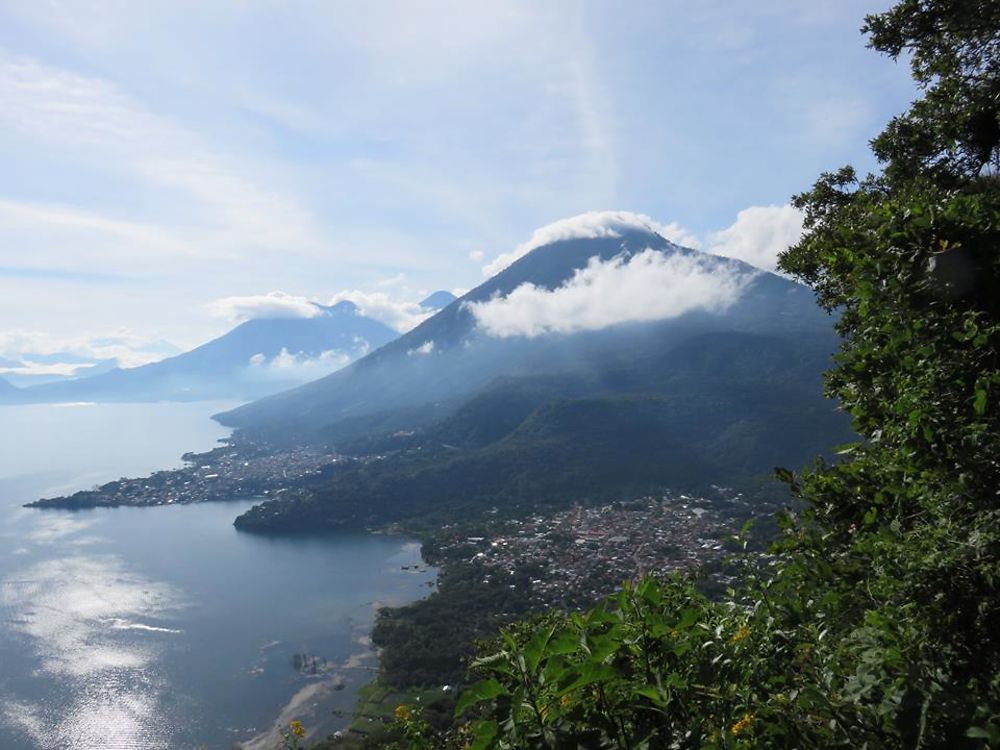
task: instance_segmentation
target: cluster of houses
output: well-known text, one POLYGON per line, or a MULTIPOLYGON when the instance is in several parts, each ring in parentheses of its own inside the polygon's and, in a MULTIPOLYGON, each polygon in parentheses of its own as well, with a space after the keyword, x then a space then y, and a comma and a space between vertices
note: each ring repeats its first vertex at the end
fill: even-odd
POLYGON ((218 450, 202 455, 211 461, 197 460, 180 469, 156 472, 148 477, 113 481, 91 490, 81 491, 69 496, 36 501, 34 505, 41 507, 99 507, 183 504, 219 500, 276 496, 288 490, 290 486, 302 479, 320 474, 324 469, 347 459, 335 454, 305 449, 295 449, 266 455, 247 454, 236 450, 228 452, 218 450))
POLYGON ((679 495, 664 494, 594 506, 578 506, 552 515, 505 522, 487 536, 466 537, 453 543, 468 554, 468 560, 483 567, 483 583, 510 581, 509 586, 530 586, 532 600, 543 606, 570 607, 591 602, 615 590, 625 580, 633 580, 648 574, 662 574, 678 570, 693 570, 722 559, 727 554, 725 541, 735 534, 731 516, 715 510, 716 500, 679 495))

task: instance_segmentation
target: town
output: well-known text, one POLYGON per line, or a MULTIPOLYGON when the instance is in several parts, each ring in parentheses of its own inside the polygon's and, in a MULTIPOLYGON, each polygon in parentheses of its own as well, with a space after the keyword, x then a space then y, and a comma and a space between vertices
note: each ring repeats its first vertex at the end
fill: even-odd
POLYGON ((441 556, 482 567, 482 584, 511 581, 507 586, 528 585, 533 606, 570 608, 591 603, 619 587, 624 580, 634 580, 650 573, 703 570, 715 565, 712 578, 723 585, 728 577, 720 565, 728 552, 726 542, 737 533, 731 508, 743 504, 743 494, 717 486, 712 492, 718 497, 696 497, 666 493, 596 506, 578 506, 546 516, 533 516, 523 520, 496 521, 480 536, 456 537, 437 548, 441 556))
POLYGON ((29 506, 45 508, 73 508, 166 505, 257 498, 275 497, 294 490, 306 480, 319 478, 335 467, 355 460, 340 455, 319 450, 300 448, 274 453, 239 450, 227 445, 204 454, 187 454, 183 457, 187 463, 183 468, 156 472, 148 477, 116 480, 90 490, 80 491, 68 496, 36 500, 29 506))

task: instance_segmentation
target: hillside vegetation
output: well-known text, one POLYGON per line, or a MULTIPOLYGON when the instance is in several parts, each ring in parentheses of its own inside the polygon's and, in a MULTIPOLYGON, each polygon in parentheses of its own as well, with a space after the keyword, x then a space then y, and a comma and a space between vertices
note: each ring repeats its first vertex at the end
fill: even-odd
POLYGON ((336 447, 349 453, 383 453, 386 457, 340 473, 295 499, 272 501, 252 509, 236 520, 240 529, 299 530, 348 525, 376 526, 396 521, 430 529, 457 518, 468 520, 499 507, 506 516, 610 497, 639 495, 656 488, 701 489, 714 482, 756 482, 787 457, 808 461, 825 445, 853 438, 846 419, 821 394, 817 383, 835 345, 833 337, 803 342, 752 334, 720 333, 694 338, 660 356, 614 364, 611 368, 556 375, 500 379, 433 424, 407 431, 351 438, 346 429, 336 447))

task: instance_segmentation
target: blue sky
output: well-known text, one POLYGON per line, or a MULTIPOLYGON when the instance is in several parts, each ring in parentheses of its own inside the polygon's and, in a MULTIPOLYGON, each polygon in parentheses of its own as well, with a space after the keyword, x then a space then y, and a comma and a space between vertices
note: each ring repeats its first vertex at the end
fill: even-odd
POLYGON ((906 68, 868 51, 858 31, 864 15, 889 3, 748 0, 720 2, 262 2, 235 0, 0 0, 0 349, 43 339, 53 346, 112 336, 134 348, 163 339, 188 347, 224 331, 232 322, 212 314, 220 298, 275 292, 325 301, 348 289, 379 296, 385 304, 417 300, 422 292, 476 286, 486 262, 525 241, 538 226, 588 210, 623 209, 648 215, 711 248, 718 237, 750 242, 757 222, 784 219, 759 212, 733 228, 742 209, 783 205, 822 171, 848 163, 870 168, 866 142, 914 96, 906 68))

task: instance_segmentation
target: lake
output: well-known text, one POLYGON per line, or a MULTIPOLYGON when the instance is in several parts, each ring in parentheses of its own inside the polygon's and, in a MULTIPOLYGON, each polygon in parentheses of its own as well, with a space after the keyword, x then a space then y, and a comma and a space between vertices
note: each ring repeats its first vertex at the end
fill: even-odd
POLYGON ((428 593, 437 573, 401 569, 419 562, 419 546, 408 539, 352 532, 312 537, 263 537, 236 532, 231 520, 252 503, 244 500, 197 505, 63 511, 23 509, 21 503, 179 465, 182 452, 208 450, 229 432, 207 418, 232 403, 0 406, 0 746, 5 750, 229 747, 258 736, 253 748, 274 747, 274 737, 260 737, 279 719, 299 718, 320 737, 343 726, 359 687, 370 679, 376 662, 367 638, 378 605, 410 602, 428 593))

